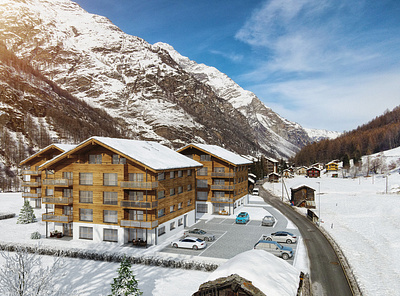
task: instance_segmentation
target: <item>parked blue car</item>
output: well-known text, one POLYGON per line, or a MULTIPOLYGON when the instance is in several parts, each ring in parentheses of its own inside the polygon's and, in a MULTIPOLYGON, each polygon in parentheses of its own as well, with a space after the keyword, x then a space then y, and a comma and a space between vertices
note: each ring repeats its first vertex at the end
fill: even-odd
POLYGON ((249 214, 246 212, 241 212, 237 215, 236 220, 236 224, 246 224, 250 219, 249 214))

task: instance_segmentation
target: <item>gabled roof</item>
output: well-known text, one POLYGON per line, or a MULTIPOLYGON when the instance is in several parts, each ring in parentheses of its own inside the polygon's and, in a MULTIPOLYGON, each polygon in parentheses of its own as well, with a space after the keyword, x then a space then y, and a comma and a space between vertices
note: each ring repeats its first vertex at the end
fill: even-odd
POLYGON ((66 144, 50 144, 36 153, 27 158, 20 162, 20 165, 24 165, 25 164, 31 160, 37 157, 40 157, 40 155, 47 152, 52 149, 58 150, 61 153, 68 151, 76 147, 76 145, 66 144))
POLYGON ((252 162, 245 158, 237 154, 226 149, 216 145, 198 144, 189 144, 177 150, 180 152, 189 148, 196 148, 202 151, 212 155, 218 158, 230 163, 234 165, 238 165, 251 164, 252 162))
POLYGON ((304 187, 306 187, 314 191, 315 191, 315 189, 308 185, 304 184, 297 184, 299 185, 295 185, 291 187, 290 188, 290 189, 295 190, 300 189, 304 187))
POLYGON ((92 137, 79 144, 73 149, 62 154, 43 164, 40 168, 42 169, 68 156, 77 152, 81 149, 89 145, 97 144, 117 153, 154 171, 158 171, 181 168, 193 168, 200 167, 203 165, 156 142, 134 140, 126 139, 102 137, 92 137))

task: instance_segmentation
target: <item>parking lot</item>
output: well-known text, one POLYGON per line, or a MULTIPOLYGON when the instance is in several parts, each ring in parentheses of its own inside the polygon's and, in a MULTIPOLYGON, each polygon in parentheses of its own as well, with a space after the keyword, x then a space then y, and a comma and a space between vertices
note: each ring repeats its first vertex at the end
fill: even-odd
MULTIPOLYGON (((247 211, 250 215, 250 221, 245 224, 235 224, 235 215, 226 217, 218 215, 214 215, 200 220, 190 228, 200 228, 215 235, 215 240, 211 242, 207 242, 207 248, 200 250, 184 249, 180 248, 178 249, 168 246, 161 250, 160 252, 217 258, 229 259, 240 253, 252 249, 262 235, 267 235, 276 231, 288 231, 299 237, 300 233, 290 221, 278 211, 266 204, 249 204, 239 210, 234 214, 237 214, 241 211, 247 211), (261 226, 261 221, 264 216, 272 214, 277 220, 273 227, 261 226)), ((296 251, 297 243, 293 244, 283 244, 281 245, 292 247, 294 255, 288 262, 292 264, 296 251)))

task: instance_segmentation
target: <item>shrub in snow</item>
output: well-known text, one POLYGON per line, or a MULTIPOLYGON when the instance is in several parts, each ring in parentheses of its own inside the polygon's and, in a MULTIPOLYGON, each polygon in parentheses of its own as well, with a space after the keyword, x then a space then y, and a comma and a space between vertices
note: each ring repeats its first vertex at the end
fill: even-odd
POLYGON ((31 239, 40 239, 41 238, 41 234, 37 231, 33 232, 31 235, 31 239))
POLYGON ((31 208, 30 204, 28 200, 25 200, 24 203, 17 220, 17 224, 27 224, 32 223, 37 221, 32 207, 31 208))
POLYGON ((118 270, 118 277, 114 278, 113 282, 111 285, 111 294, 108 296, 129 296, 142 295, 142 292, 139 290, 137 281, 131 270, 131 265, 130 260, 125 256, 122 261, 118 270))

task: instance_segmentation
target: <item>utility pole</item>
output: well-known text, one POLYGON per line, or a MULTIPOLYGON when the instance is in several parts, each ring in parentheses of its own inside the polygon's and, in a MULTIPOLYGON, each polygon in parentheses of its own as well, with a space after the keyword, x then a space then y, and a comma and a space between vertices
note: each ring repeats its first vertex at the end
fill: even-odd
POLYGON ((318 192, 319 198, 319 204, 318 209, 319 213, 318 214, 318 219, 319 225, 320 227, 321 219, 321 199, 320 194, 321 196, 320 186, 320 182, 316 182, 318 183, 318 188, 319 194, 318 192))

